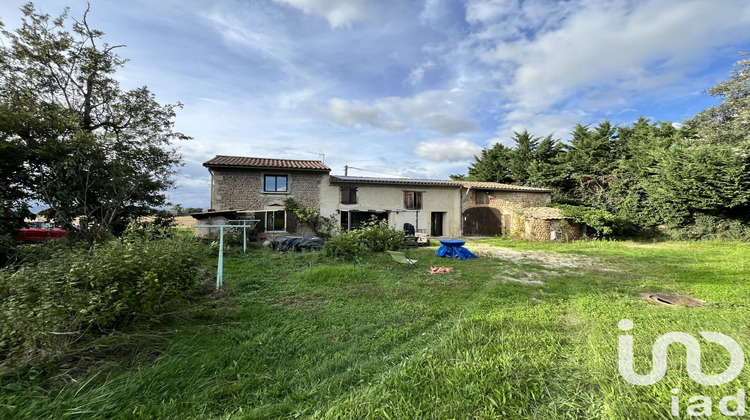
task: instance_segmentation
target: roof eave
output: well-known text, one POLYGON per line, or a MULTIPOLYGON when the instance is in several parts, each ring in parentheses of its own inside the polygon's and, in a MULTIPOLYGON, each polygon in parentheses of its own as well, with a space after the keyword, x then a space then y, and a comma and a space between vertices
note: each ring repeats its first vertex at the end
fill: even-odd
POLYGON ((287 167, 265 166, 258 166, 236 165, 232 165, 212 164, 204 163, 203 166, 210 169, 213 168, 241 169, 266 170, 291 171, 325 172, 326 173, 330 172, 330 168, 328 169, 316 168, 301 168, 287 167))

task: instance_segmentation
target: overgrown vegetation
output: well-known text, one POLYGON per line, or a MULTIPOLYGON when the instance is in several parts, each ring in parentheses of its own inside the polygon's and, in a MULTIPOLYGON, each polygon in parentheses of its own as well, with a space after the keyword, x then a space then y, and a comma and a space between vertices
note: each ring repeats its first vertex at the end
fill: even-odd
POLYGON ((524 131, 512 137, 516 147, 508 148, 499 143, 482 151, 468 170, 468 176, 456 175, 452 177, 480 181, 491 181, 552 188, 557 203, 591 208, 578 211, 578 218, 600 235, 633 234, 636 227, 641 235, 650 235, 656 232, 665 233, 676 239, 725 238, 747 240, 746 233, 730 234, 729 225, 736 232, 747 232, 750 221, 750 60, 744 59, 736 64, 729 80, 719 83, 708 91, 722 103, 700 112, 677 128, 671 122, 652 122, 642 117, 631 125, 616 126, 605 120, 594 126, 579 124, 573 129, 571 140, 565 145, 549 136, 542 139, 524 131), (624 222, 628 229, 617 229, 624 222))
POLYGON ((321 215, 319 207, 314 207, 302 208, 294 198, 287 198, 284 202, 285 210, 294 214, 297 220, 310 228, 316 236, 325 239, 331 238, 337 230, 338 227, 336 218, 333 216, 325 216, 321 215))
POLYGON ((324 249, 327 256, 340 257, 351 259, 373 252, 382 252, 388 250, 398 250, 404 247, 405 241, 405 237, 404 232, 390 226, 386 220, 378 220, 374 218, 364 223, 361 228, 347 232, 340 233, 334 236, 326 242, 324 249))
POLYGON ((102 242, 89 249, 81 245, 70 247, 64 242, 53 241, 34 250, 36 260, 27 257, 26 263, 0 271, 0 360, 16 359, 37 361, 49 359, 64 354, 71 344, 85 337, 122 329, 137 320, 142 320, 171 308, 178 300, 195 291, 201 280, 197 268, 204 256, 202 247, 193 239, 169 230, 154 228, 145 229, 132 227, 120 238, 102 242))
MULTIPOLYGON (((452 265, 454 273, 434 277, 417 270, 388 270, 388 254, 367 254, 360 259, 363 266, 313 253, 279 255, 263 249, 227 256, 224 267, 226 298, 202 303, 201 309, 163 323, 101 338, 96 343, 98 364, 88 352, 81 362, 91 368, 84 370, 71 361, 62 370, 38 367, 13 370, 0 378, 0 418, 114 418, 383 419, 452 418, 497 419, 670 419, 672 389, 679 389, 680 412, 684 414, 690 397, 701 394, 713 399, 714 414, 720 398, 746 388, 750 375, 747 368, 733 381, 721 386, 701 386, 690 380, 685 369, 685 352, 677 346, 669 351, 667 376, 652 386, 633 386, 618 374, 618 320, 632 319, 637 372, 649 371, 652 346, 658 336, 675 330, 699 337, 699 331, 716 331, 734 338, 744 350, 750 348, 750 284, 746 281, 750 266, 750 244, 711 242, 612 242, 535 243, 503 239, 467 242, 469 250, 501 253, 495 259, 484 254, 465 262, 436 257, 434 247, 409 251, 422 267, 452 265), (699 310, 662 305, 637 298, 637 293, 648 291, 685 294, 707 301, 699 310), (530 276, 544 284, 522 284, 530 276), (525 259, 512 260, 509 248, 525 259)), ((702 344, 702 371, 717 374, 725 369, 730 357, 720 345, 702 344)))
POLYGON ((572 218, 575 223, 582 225, 591 230, 594 237, 606 237, 616 235, 622 235, 632 229, 632 223, 605 210, 593 207, 559 204, 555 206, 560 208, 564 216, 572 218))
POLYGON ((166 204, 165 190, 175 185, 173 177, 182 158, 172 143, 190 138, 174 130, 174 117, 181 104, 161 105, 146 86, 130 90, 122 90, 117 73, 127 62, 116 53, 123 46, 109 44, 103 40, 103 32, 89 26, 88 9, 80 19, 70 19, 66 11, 56 18, 40 13, 31 2, 22 7, 22 23, 17 30, 6 30, 0 21, 0 32, 4 41, 0 45, 0 236, 6 236, 0 242, 0 259, 12 251, 12 241, 26 217, 31 217, 28 202, 35 201, 47 207, 44 216, 72 231, 75 218, 80 218, 80 226, 75 230, 91 244, 103 234, 121 233, 129 222, 154 213, 154 209, 166 204))

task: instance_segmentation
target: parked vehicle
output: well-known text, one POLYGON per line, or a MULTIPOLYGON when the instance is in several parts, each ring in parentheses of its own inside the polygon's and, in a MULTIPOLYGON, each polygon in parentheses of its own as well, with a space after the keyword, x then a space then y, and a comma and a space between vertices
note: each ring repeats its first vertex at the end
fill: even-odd
POLYGON ((67 231, 61 228, 57 227, 52 223, 46 222, 26 222, 27 227, 21 229, 17 239, 23 242, 40 242, 63 237, 67 235, 67 231))

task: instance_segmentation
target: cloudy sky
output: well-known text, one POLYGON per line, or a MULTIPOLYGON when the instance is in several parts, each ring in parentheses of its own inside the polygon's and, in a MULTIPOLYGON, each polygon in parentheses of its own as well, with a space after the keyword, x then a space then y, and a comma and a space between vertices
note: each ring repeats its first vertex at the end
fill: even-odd
MULTIPOLYGON (((534 134, 566 140, 575 123, 596 123, 606 118, 625 125, 642 115, 655 120, 679 122, 716 102, 702 91, 727 77, 740 52, 750 50, 750 2, 746 0, 574 0, 555 2, 551 0, 159 0, 91 0, 90 25, 105 32, 108 43, 128 45, 119 53, 130 60, 118 75, 124 89, 147 85, 162 103, 184 103, 176 121, 177 129, 195 139, 179 145, 185 161, 171 202, 200 207, 209 206, 209 175, 200 164, 217 154, 298 159, 323 159, 335 175, 343 173, 344 164, 374 172, 353 169, 349 175, 376 176, 388 174, 442 179, 453 173, 465 173, 475 154, 497 142, 508 145, 513 132, 527 129, 534 134)), ((40 10, 57 16, 67 3, 72 17, 81 18, 86 0, 35 1, 40 10)), ((21 0, 5 0, 0 6, 0 18, 8 29, 19 26, 21 0)))

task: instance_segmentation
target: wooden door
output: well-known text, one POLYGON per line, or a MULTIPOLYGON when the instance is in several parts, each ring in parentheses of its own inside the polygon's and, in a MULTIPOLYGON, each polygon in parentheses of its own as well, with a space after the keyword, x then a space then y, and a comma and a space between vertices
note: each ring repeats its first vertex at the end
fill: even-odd
POLYGON ((430 235, 434 237, 443 236, 443 230, 444 212, 431 212, 431 230, 430 235))
POLYGON ((463 234, 467 236, 489 236, 502 235, 502 226, 501 219, 502 215, 498 209, 490 207, 476 207, 465 210, 463 214, 464 219, 463 226, 463 234))

